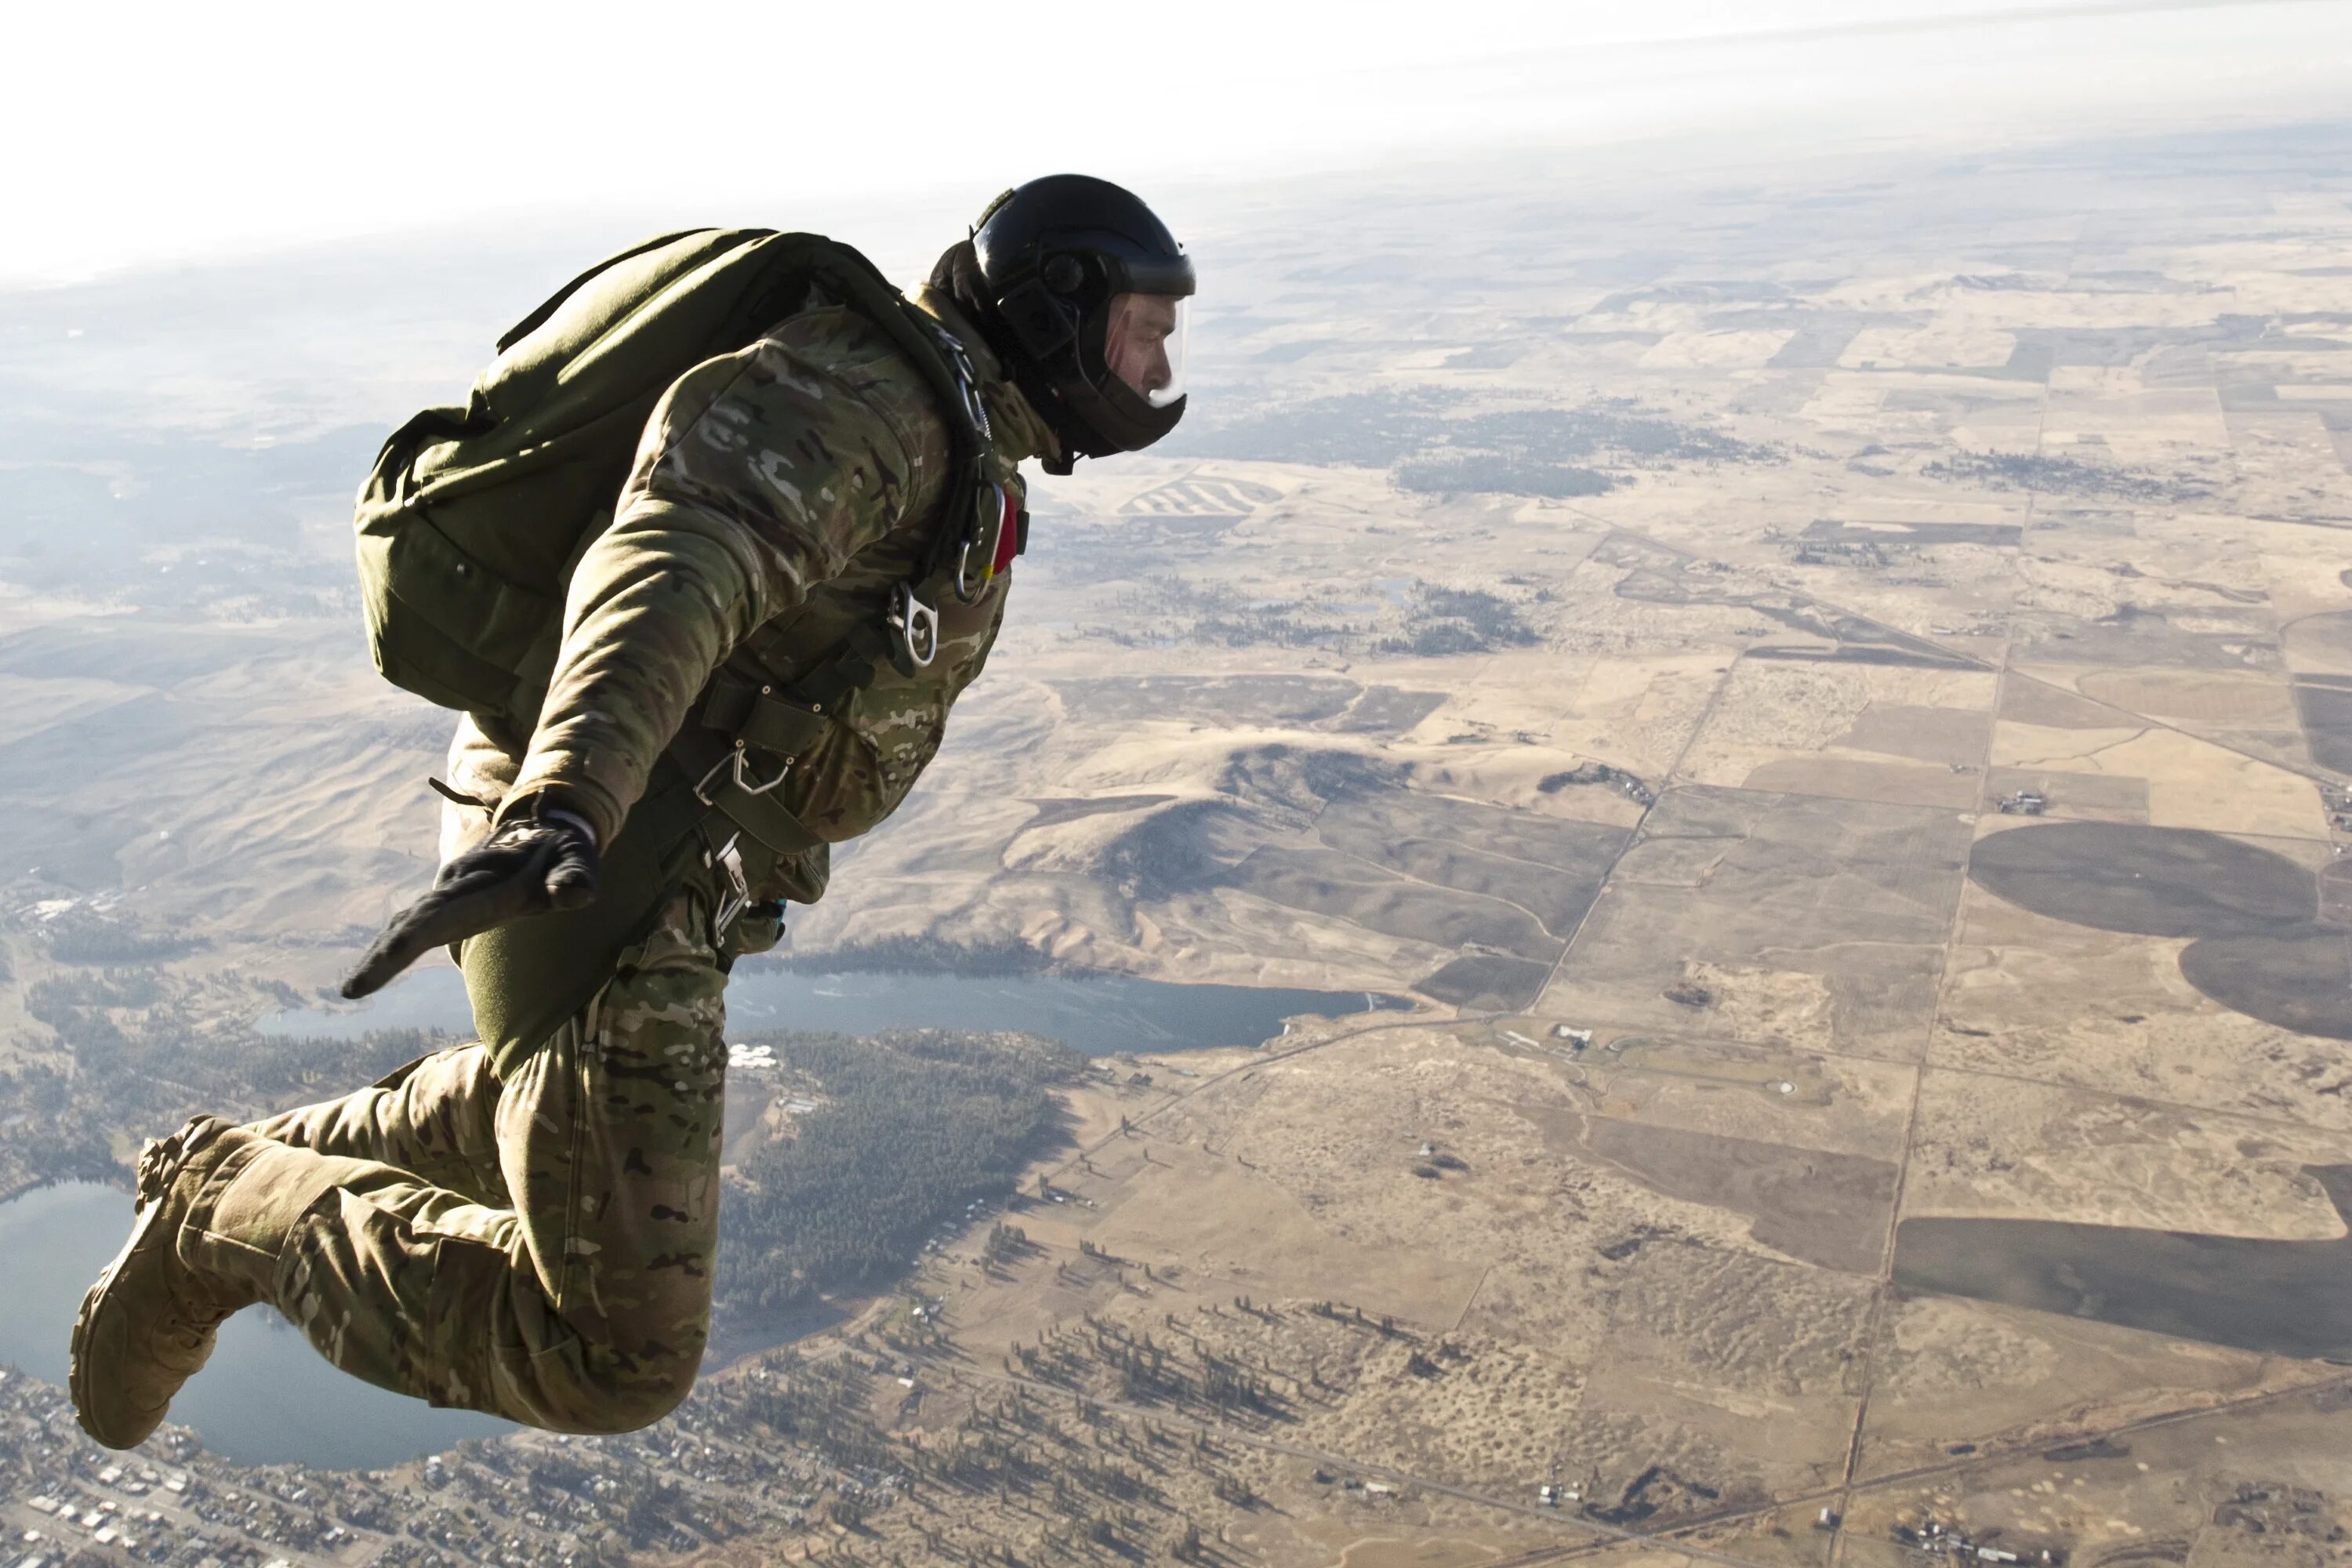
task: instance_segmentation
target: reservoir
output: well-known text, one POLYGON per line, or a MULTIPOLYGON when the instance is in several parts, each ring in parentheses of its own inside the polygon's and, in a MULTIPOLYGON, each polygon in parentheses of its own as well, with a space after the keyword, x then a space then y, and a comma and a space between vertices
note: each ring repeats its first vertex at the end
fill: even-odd
MULTIPOLYGON (((1280 1034, 1289 1015, 1340 1016, 1410 1006, 1401 999, 1361 993, 1169 984, 1110 974, 976 976, 944 973, 825 973, 749 962, 737 969, 728 994, 730 1035, 786 1027, 863 1035, 903 1026, 1024 1031, 1060 1039, 1090 1055, 1261 1043, 1280 1034)), ((384 1467, 511 1428, 507 1423, 471 1412, 442 1410, 367 1385, 332 1368, 294 1331, 266 1310, 247 1310, 226 1324, 212 1361, 175 1399, 172 1419, 197 1429, 210 1451, 245 1464, 298 1461, 341 1469, 384 1467)), ((0 1205, 0 1256, 9 1258, 10 1289, 0 1301, 0 1359, 59 1386, 67 1381, 70 1326, 83 1293, 123 1242, 132 1216, 127 1191, 76 1183, 37 1190, 0 1205)), ((362 1006, 287 1011, 262 1023, 263 1033, 355 1037, 370 1030, 408 1027, 470 1034, 470 1014, 459 973, 446 965, 413 973, 362 1006)))
MULTIPOLYGON (((380 1468, 513 1429, 509 1423, 476 1413, 441 1409, 373 1387, 336 1370, 273 1312, 257 1309, 240 1313, 225 1325, 212 1359, 174 1401, 171 1419, 198 1430, 208 1450, 243 1463, 299 1462, 333 1468, 380 1468)), ((127 1237, 133 1209, 127 1191, 93 1184, 70 1184, 35 1190, 0 1205, 0 1255, 9 1258, 9 1286, 0 1315, 0 1360, 61 1387, 68 1382, 70 1327, 82 1296, 127 1237)))
MULTIPOLYGON (((2352 1237, 2331 1240, 2275 1240, 2057 1222, 1931 1217, 1904 1220, 1897 1228, 1894 1277, 1897 1285, 1916 1291, 1963 1296, 2084 1318, 2221 1345, 2289 1357, 2352 1360, 2352 1237)), ((2306 1167, 2347 1220, 2352 1222, 2352 1166, 2306 1167)))
MULTIPOLYGON (((730 1034, 788 1028, 859 1034, 909 1027, 1025 1032, 1057 1039, 1089 1056, 1258 1044, 1281 1034, 1285 1017, 1307 1014, 1335 1017, 1411 1006, 1400 998, 1370 993, 1165 983, 1116 973, 967 975, 940 972, 814 971, 751 961, 737 966, 726 996, 730 1034)), ((361 1005, 289 1010, 262 1021, 264 1033, 354 1037, 370 1030, 411 1027, 467 1035, 473 1027, 462 980, 454 967, 414 973, 361 1005)))

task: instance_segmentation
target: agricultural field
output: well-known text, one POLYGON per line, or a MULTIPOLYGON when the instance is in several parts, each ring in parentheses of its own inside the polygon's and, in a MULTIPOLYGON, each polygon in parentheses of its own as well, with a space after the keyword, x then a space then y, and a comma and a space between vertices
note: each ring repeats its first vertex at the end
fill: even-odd
MULTIPOLYGON (((1427 1568, 1571 1561, 1900 1567, 1940 1538, 2084 1567, 2340 1563, 2352 1522, 2352 190, 2341 127, 2173 143, 2096 143, 1895 167, 1240 193, 1201 235, 1194 413, 1163 448, 1038 482, 1006 631, 923 786, 791 921, 793 963, 1047 970, 1396 998, 1240 1049, 1113 1051, 1055 1077, 1054 1136, 898 1279, 838 1291, 817 1331, 712 1369, 730 1415, 919 1479, 884 1505, 817 1503, 673 1548, 695 1562, 1165 1562, 1427 1568)), ((109 1168, 182 1108, 165 1074, 116 1096, 100 1072, 159 1030, 232 1074, 257 1015, 311 1000, 431 868, 443 717, 381 686, 358 643, 335 512, 371 429, 468 362, 452 326, 405 362, 366 364, 304 426, 257 383, 230 389, 278 439, 241 468, 266 512, 166 550, 120 513, 121 582, 0 531, 0 1190, 109 1168)), ((0 482, 64 510, 114 460, 11 453, 0 482)), ((729 1139, 738 1175, 793 1128, 779 1089, 748 1083, 729 1139)), ((52 355, 4 391, 63 418, 96 384, 52 355)), ((158 479, 213 439, 168 406, 151 433, 158 479)), ((289 1094, 325 1072, 306 1057, 268 1083, 289 1094)))

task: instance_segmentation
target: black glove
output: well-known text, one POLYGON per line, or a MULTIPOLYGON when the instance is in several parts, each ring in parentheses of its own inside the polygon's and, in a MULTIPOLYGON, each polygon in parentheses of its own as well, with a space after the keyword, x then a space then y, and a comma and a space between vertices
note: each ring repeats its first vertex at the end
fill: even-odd
POLYGON ((583 907, 596 896, 600 860, 594 840, 585 826, 566 816, 551 815, 540 818, 509 820, 494 829, 488 840, 443 865, 430 891, 396 915, 341 986, 341 995, 356 999, 377 991, 429 950, 459 942, 521 917, 583 907))

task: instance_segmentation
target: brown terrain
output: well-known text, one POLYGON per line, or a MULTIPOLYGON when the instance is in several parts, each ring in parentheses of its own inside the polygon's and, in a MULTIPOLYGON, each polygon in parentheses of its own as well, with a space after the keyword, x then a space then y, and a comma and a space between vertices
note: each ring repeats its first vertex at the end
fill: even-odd
MULTIPOLYGON (((1009 630, 922 789, 793 923, 804 956, 927 944, 1174 980, 1405 995, 1412 1011, 1295 1024, 1259 1049, 1109 1058, 1066 1094, 1069 1140, 991 1210, 845 1323, 718 1374, 820 1390, 832 1425, 919 1479, 911 1495, 682 1554, 698 1562, 1167 1562, 1426 1568, 1562 1562, 1906 1564, 1937 1541, 2115 1568, 2344 1562, 2352 1513, 2352 1258, 2336 1172, 2352 1166, 2352 902, 2337 860, 2352 834, 2352 196, 2340 135, 2031 152, 1886 172, 1457 185, 1348 214, 1350 268, 1323 266, 1341 195, 1234 212, 1202 236, 1198 416, 1166 449, 1043 482, 1009 630)), ((121 973, 47 940, 75 922, 200 942, 149 959, 118 1026, 173 1018, 226 1051, 254 1015, 314 994, 428 869, 440 718, 374 680, 327 566, 307 604, 228 584, 173 601, 12 586, 0 647, 8 1060, 65 1069, 78 1043, 37 1014, 40 986, 121 973)), ((326 484, 289 491, 289 546, 330 562, 340 524, 326 484)), ((386 370, 363 410, 430 384, 386 370)))

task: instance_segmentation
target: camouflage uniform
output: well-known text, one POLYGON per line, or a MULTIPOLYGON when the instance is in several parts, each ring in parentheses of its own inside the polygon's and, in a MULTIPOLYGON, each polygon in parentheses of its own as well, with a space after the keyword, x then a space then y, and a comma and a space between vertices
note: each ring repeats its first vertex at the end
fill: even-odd
MULTIPOLYGON (((677 381, 653 416, 613 523, 586 551, 572 579, 562 653, 535 732, 525 738, 461 721, 449 764, 454 790, 477 801, 444 812, 444 858, 480 840, 499 814, 543 791, 590 821, 606 849, 604 895, 582 916, 630 937, 610 964, 582 963, 597 942, 567 943, 569 914, 538 917, 468 941, 460 955, 483 1040, 427 1057, 365 1091, 257 1123, 273 1142, 210 1180, 193 1205, 184 1250, 201 1267, 252 1281, 339 1367, 400 1392, 566 1431, 625 1430, 658 1419, 690 1389, 705 1350, 719 1201, 725 975, 734 957, 774 940, 772 921, 713 929, 723 889, 710 854, 727 824, 706 822, 677 845, 647 844, 640 797, 677 784, 661 754, 724 659, 784 689, 857 625, 878 622, 892 586, 920 572, 954 474, 950 439, 929 385, 879 330, 845 308, 818 301, 737 353, 705 363, 677 381), (575 990, 588 999, 551 1027, 520 1024, 550 995, 575 990)), ((845 704, 822 743, 798 761, 777 796, 828 845, 862 834, 893 811, 938 748, 949 707, 981 669, 1000 624, 1010 583, 1001 575, 976 607, 941 604, 940 651, 911 678, 888 668, 845 704)), ((1049 446, 1045 426, 950 304, 927 289, 915 296, 972 351, 1004 469, 1049 446)), ((754 898, 816 898, 827 874, 824 844, 799 856, 747 858, 754 898)))

